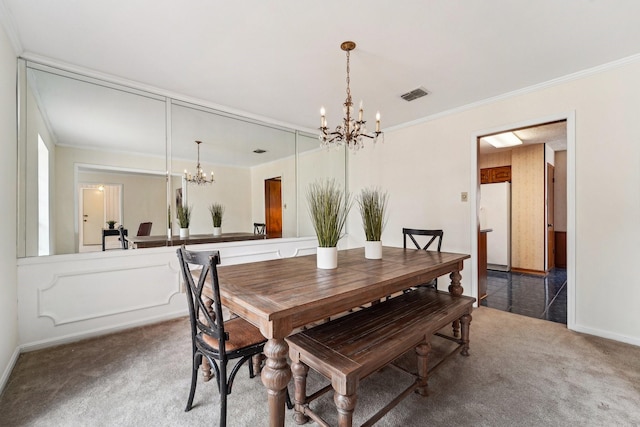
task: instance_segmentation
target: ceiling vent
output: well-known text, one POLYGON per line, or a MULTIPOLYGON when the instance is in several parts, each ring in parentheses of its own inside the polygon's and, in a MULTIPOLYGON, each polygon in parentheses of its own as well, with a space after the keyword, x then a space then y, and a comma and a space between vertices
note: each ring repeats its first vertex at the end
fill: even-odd
POLYGON ((261 154, 266 153, 266 150, 258 148, 258 149, 253 150, 253 152, 257 154, 261 154))
POLYGON ((420 87, 404 94, 400 97, 407 101, 412 101, 419 98, 426 96, 429 92, 424 88, 420 87))

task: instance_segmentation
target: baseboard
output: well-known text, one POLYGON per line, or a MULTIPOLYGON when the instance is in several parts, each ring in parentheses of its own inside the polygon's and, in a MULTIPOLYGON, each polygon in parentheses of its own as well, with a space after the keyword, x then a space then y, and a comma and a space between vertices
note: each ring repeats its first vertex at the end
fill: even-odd
POLYGON ((22 352, 28 352, 59 345, 65 344, 99 336, 117 332, 137 327, 161 322, 189 315, 186 309, 171 313, 167 313, 160 316, 151 317, 121 324, 79 332, 49 339, 23 344, 19 347, 22 352))
POLYGON ((582 333, 612 340, 640 347, 640 338, 634 338, 602 330, 578 325, 574 325, 571 330, 582 333))
POLYGON ((546 276, 548 273, 545 271, 534 270, 517 268, 512 267, 511 270, 512 273, 516 273, 533 275, 540 276, 546 276))
POLYGON ((507 265, 495 264, 487 264, 487 269, 489 270, 505 272, 509 272, 511 268, 507 265))
POLYGON ((15 365, 21 352, 21 347, 16 347, 0 379, 0 395, 3 392, 15 365))

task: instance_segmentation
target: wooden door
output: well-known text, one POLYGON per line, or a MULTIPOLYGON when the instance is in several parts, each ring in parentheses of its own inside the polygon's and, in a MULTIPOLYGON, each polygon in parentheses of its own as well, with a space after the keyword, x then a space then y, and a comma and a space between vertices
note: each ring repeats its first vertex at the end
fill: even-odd
POLYGON ((82 223, 83 239, 83 245, 100 245, 102 237, 102 228, 105 226, 104 221, 104 197, 103 192, 98 189, 85 188, 82 193, 83 197, 82 223))
POLYGON ((547 163, 547 272, 555 267, 555 240, 554 217, 554 184, 555 180, 554 175, 555 169, 553 165, 547 163))
POLYGON ((282 206, 281 183, 281 179, 280 177, 265 179, 265 215, 266 233, 269 238, 277 238, 282 237, 282 206))

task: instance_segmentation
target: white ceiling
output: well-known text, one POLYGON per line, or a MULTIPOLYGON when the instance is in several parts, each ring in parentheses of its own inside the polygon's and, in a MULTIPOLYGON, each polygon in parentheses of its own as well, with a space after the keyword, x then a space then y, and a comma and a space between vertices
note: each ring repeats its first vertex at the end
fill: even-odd
POLYGON ((380 109, 384 129, 635 55, 640 52, 640 0, 505 0, 337 1, 261 0, 227 1, 119 0, 100 2, 61 0, 0 0, 4 6, 3 22, 26 58, 36 59, 41 57, 123 78, 306 129, 318 128, 320 106, 325 106, 330 127, 338 124, 345 95, 345 54, 339 47, 341 41, 354 40, 358 45, 351 55, 351 87, 354 101, 364 100, 365 118, 372 123, 376 111, 380 109), (431 94, 410 103, 401 99, 399 95, 421 86, 431 94))
MULTIPOLYGON (((545 143, 554 151, 562 151, 567 149, 567 130, 566 121, 559 121, 521 129, 511 131, 521 140, 523 145, 527 145, 545 143)), ((519 146, 512 147, 496 148, 489 144, 484 138, 479 138, 479 150, 480 154, 486 154, 501 151, 509 151, 519 146)))

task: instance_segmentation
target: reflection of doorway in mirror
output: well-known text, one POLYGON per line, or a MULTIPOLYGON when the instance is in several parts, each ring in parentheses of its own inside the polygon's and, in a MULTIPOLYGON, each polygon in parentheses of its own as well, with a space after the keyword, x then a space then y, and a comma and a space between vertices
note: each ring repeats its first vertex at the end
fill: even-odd
POLYGON ((82 209, 82 215, 83 221, 82 228, 83 232, 82 241, 83 246, 94 245, 101 245, 101 233, 104 214, 104 197, 103 192, 98 189, 94 189, 84 188, 82 192, 83 196, 82 209))
MULTIPOLYGON (((102 230, 107 227, 106 221, 111 220, 117 221, 117 225, 122 224, 122 196, 121 185, 84 184, 80 184, 79 205, 79 216, 82 222, 79 228, 79 252, 101 251, 102 247, 102 230)), ((105 245, 107 249, 120 247, 120 241, 118 243, 117 238, 107 237, 105 240, 105 245)))
POLYGON ((282 237, 282 204, 281 181, 281 177, 275 177, 273 178, 265 179, 265 219, 267 236, 270 238, 278 238, 282 237))

